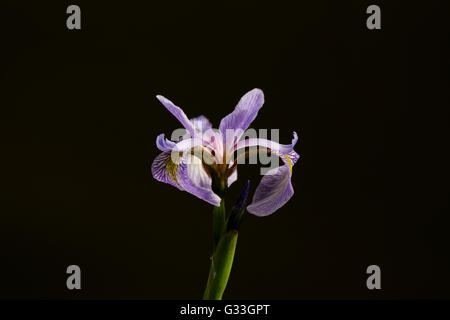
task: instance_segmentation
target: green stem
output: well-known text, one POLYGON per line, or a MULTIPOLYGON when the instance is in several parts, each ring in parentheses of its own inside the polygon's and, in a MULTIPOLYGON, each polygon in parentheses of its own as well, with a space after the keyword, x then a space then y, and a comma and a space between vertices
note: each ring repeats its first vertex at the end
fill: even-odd
POLYGON ((225 202, 226 201, 222 200, 219 207, 214 206, 213 211, 213 240, 214 248, 216 248, 221 238, 225 231, 226 225, 226 219, 225 202))
POLYGON ((224 291, 226 287, 231 270, 237 242, 238 234, 238 230, 229 230, 221 238, 211 259, 211 265, 207 284, 203 298, 205 300, 221 300, 224 291))
POLYGON ((223 196, 219 207, 214 207, 213 214, 213 222, 214 250, 211 259, 211 264, 207 283, 203 298, 205 300, 221 300, 227 284, 231 270, 234 258, 238 235, 238 231, 245 213, 245 205, 247 201, 250 181, 248 180, 236 203, 232 208, 228 217, 226 216, 225 203, 223 199, 224 191, 226 188, 226 180, 218 180, 213 185, 217 186, 217 193, 223 196))

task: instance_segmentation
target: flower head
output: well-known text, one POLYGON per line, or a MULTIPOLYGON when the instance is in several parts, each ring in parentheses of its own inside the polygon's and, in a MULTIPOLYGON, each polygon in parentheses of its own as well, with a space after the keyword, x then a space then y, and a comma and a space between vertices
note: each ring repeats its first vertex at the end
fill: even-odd
POLYGON ((224 190, 237 179, 237 165, 240 163, 236 154, 249 155, 243 152, 249 147, 254 147, 278 156, 282 161, 283 165, 269 170, 263 177, 254 194, 252 202, 247 208, 249 212, 258 216, 265 216, 272 213, 284 205, 292 196, 294 192, 291 181, 293 167, 299 156, 293 149, 297 141, 297 133, 293 133, 294 137, 291 144, 283 145, 271 140, 256 138, 241 139, 264 103, 264 95, 260 89, 253 89, 242 97, 234 111, 222 119, 218 130, 214 130, 208 119, 203 116, 191 119, 187 117, 183 110, 162 96, 158 95, 158 99, 182 124, 187 132, 177 142, 166 139, 164 134, 160 134, 156 140, 157 147, 162 151, 152 163, 152 176, 159 181, 170 184, 181 190, 186 191, 211 204, 219 207, 224 190))

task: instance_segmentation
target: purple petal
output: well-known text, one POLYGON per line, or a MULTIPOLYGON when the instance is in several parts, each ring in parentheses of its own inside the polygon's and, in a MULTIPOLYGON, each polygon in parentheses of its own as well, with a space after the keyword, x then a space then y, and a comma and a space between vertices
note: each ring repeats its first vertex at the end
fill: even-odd
MULTIPOLYGON (((238 176, 237 171, 237 166, 228 178, 227 181, 227 183, 228 187, 237 180, 238 176)), ((232 165, 231 163, 230 165, 232 165)))
POLYGON ((289 166, 285 165, 280 167, 270 170, 262 179, 256 190, 251 204, 247 208, 248 212, 260 217, 270 215, 284 205, 292 196, 294 192, 291 182, 291 175, 289 166))
POLYGON ((289 169, 290 174, 292 175, 292 169, 295 164, 299 158, 299 155, 293 149, 298 140, 297 132, 293 132, 294 137, 291 144, 287 145, 280 144, 276 142, 266 139, 252 138, 244 140, 238 142, 235 149, 238 150, 246 147, 250 147, 259 146, 268 148, 273 153, 278 155, 289 169))
POLYGON ((171 101, 160 95, 156 95, 157 99, 175 116, 186 129, 191 136, 192 138, 194 135, 194 127, 193 125, 181 108, 180 108, 172 103, 171 101))
POLYGON ((155 179, 161 182, 167 183, 183 191, 186 191, 207 202, 219 207, 221 199, 212 191, 211 184, 211 179, 204 169, 200 159, 196 157, 192 156, 188 153, 178 158, 176 162, 173 161, 171 151, 166 151, 156 157, 152 164, 152 174, 155 179))
POLYGON ((179 164, 174 163, 171 157, 171 151, 165 151, 158 155, 153 162, 151 168, 152 174, 155 179, 161 182, 167 183, 171 185, 176 187, 181 190, 184 190, 182 186, 178 183, 179 164))
POLYGON ((159 134, 156 140, 156 144, 159 150, 164 151, 170 151, 175 147, 176 143, 166 139, 164 134, 159 134))
MULTIPOLYGON (((293 132, 294 137, 291 144, 287 145, 280 144, 276 142, 270 140, 258 138, 251 138, 244 140, 238 142, 235 149, 236 150, 247 147, 259 146, 269 148, 273 152, 282 155, 291 153, 298 140, 297 132, 293 132)), ((295 158, 290 160, 295 160, 294 164, 298 160, 298 156, 295 152, 291 156, 295 158)))
POLYGON ((293 166, 297 161, 300 157, 298 153, 293 150, 291 152, 284 154, 283 158, 282 156, 284 163, 287 160, 291 160, 286 162, 289 164, 293 166))
POLYGON ((221 198, 213 192, 211 186, 211 179, 206 172, 200 159, 196 157, 189 154, 186 154, 183 158, 183 164, 180 171, 180 183, 186 191, 207 202, 211 204, 216 206, 220 206, 221 198))
POLYGON ((253 89, 247 93, 241 98, 234 111, 230 114, 225 117, 221 120, 219 128, 221 132, 224 139, 227 139, 227 129, 236 130, 237 132, 232 137, 228 137, 229 141, 224 141, 224 145, 228 146, 236 141, 238 141, 244 131, 248 128, 251 123, 256 117, 259 110, 262 106, 264 102, 264 96, 263 92, 259 89, 253 89))
POLYGON ((203 132, 207 130, 212 128, 212 124, 210 122, 205 116, 201 115, 201 116, 191 119, 190 120, 194 127, 197 131, 203 132))
POLYGON ((196 137, 194 138, 188 138, 180 141, 175 144, 173 150, 177 152, 182 152, 190 150, 198 146, 203 146, 204 142, 203 139, 196 137))

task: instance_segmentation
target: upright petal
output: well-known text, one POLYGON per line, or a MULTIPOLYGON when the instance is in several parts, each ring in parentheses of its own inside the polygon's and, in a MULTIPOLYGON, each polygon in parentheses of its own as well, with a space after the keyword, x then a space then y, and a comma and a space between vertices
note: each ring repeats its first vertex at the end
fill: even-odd
POLYGON ((203 132, 212 128, 212 124, 210 122, 205 116, 202 115, 195 118, 191 119, 190 120, 194 127, 197 131, 203 132))
POLYGON ((193 138, 195 133, 194 126, 183 111, 183 110, 174 104, 169 100, 161 95, 156 95, 157 99, 176 117, 185 128, 189 134, 190 134, 193 138))
POLYGON ((292 196, 294 192, 291 182, 291 174, 289 166, 285 165, 271 170, 265 175, 263 177, 254 194, 252 202, 247 208, 247 211, 257 216, 266 216, 271 214, 284 205, 292 196))
POLYGON ((241 98, 234 111, 230 114, 225 117, 221 120, 219 128, 222 134, 224 140, 224 146, 230 146, 230 144, 237 142, 242 135, 244 131, 248 128, 251 123, 256 117, 259 110, 262 106, 264 102, 264 96, 263 92, 259 89, 253 89, 247 93, 241 98), (233 134, 231 138, 229 134, 227 138, 227 130, 235 130, 237 134, 233 134))

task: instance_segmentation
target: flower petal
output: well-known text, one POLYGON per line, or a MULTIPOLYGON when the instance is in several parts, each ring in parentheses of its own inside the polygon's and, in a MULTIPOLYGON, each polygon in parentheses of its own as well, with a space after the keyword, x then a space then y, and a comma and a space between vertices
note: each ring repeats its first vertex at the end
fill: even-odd
POLYGON ((225 117, 221 120, 219 128, 222 134, 224 141, 224 145, 227 146, 238 141, 241 136, 251 123, 256 117, 259 110, 262 106, 264 102, 264 95, 261 89, 253 89, 247 93, 241 98, 234 111, 230 114, 225 117), (227 137, 227 129, 237 131, 231 136, 227 137))
POLYGON ((270 215, 284 205, 292 196, 294 192, 291 182, 291 175, 289 166, 285 165, 280 167, 270 170, 262 179, 256 190, 251 204, 247 208, 248 212, 260 217, 270 215))
POLYGON ((200 159, 190 154, 185 154, 182 159, 183 164, 180 167, 180 184, 183 186, 184 190, 209 203, 216 206, 220 206, 221 200, 219 196, 215 194, 212 190, 211 183, 211 179, 206 172, 200 159))
MULTIPOLYGON (((293 132, 294 137, 291 144, 287 145, 280 144, 276 142, 270 140, 258 138, 251 138, 244 140, 238 142, 234 150, 238 150, 242 148, 248 147, 259 146, 267 148, 274 152, 278 154, 287 154, 291 153, 298 140, 297 132, 293 132)), ((297 156, 294 163, 298 160, 298 153, 297 156)), ((291 155, 295 158, 295 154, 291 155)))
POLYGON ((220 206, 221 199, 212 191, 211 184, 211 179, 204 169, 200 159, 188 153, 183 154, 182 156, 177 158, 172 157, 172 151, 165 151, 156 157, 152 164, 152 174, 155 179, 161 182, 167 183, 176 187, 180 190, 186 191, 207 202, 216 206, 220 206))
POLYGON ((210 122, 205 116, 202 115, 195 118, 191 119, 190 120, 196 130, 200 132, 204 132, 207 130, 212 128, 212 124, 210 122))
POLYGON ((159 150, 164 151, 170 151, 175 147, 176 143, 169 140, 165 138, 165 134, 163 133, 159 135, 158 136, 156 140, 156 144, 159 150))
POLYGON ((195 137, 197 138, 190 138, 184 139, 176 143, 175 144, 173 150, 174 151, 178 152, 182 152, 190 150, 198 146, 203 146, 204 142, 201 138, 195 137))
POLYGON ((237 171, 237 166, 228 178, 227 181, 228 187, 237 180, 238 176, 237 171))
POLYGON ((238 150, 247 147, 253 147, 258 146, 267 148, 273 153, 279 156, 283 162, 289 169, 291 176, 293 167, 299 158, 298 153, 293 150, 294 147, 298 140, 297 132, 293 132, 294 137, 291 144, 287 145, 280 144, 276 142, 270 140, 257 138, 252 138, 240 141, 237 144, 235 150, 238 150))
POLYGON ((177 118, 191 136, 192 137, 194 137, 195 129, 194 131, 194 126, 183 111, 183 110, 174 104, 169 100, 161 95, 156 95, 157 99, 177 118))
POLYGON ((155 179, 161 182, 167 183, 171 185, 176 187, 181 190, 184 190, 182 186, 178 183, 179 177, 178 179, 179 167, 179 163, 174 163, 171 156, 171 151, 165 151, 158 155, 153 162, 151 168, 152 174, 155 179))

